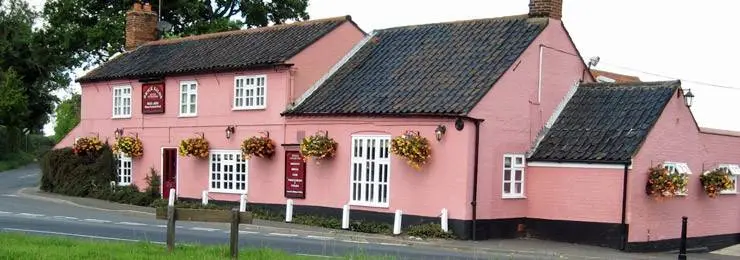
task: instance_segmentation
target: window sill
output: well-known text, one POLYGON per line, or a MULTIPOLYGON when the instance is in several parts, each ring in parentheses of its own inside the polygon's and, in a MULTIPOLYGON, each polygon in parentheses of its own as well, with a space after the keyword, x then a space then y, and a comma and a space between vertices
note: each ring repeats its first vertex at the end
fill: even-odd
POLYGON ((528 198, 524 195, 506 195, 502 196, 502 199, 509 200, 513 200, 524 199, 528 198))
POLYGON ((208 192, 210 193, 223 194, 228 194, 239 195, 246 194, 246 191, 239 191, 233 190, 235 191, 221 190, 210 190, 209 188, 208 192))
POLYGON ((739 193, 736 191, 728 191, 726 192, 721 192, 718 194, 723 195, 736 195, 739 193))
POLYGON ((118 183, 117 186, 122 187, 129 186, 132 184, 130 183, 118 183))
POLYGON ((182 114, 177 117, 182 118, 188 118, 197 117, 197 114, 190 114, 182 115, 182 114))
POLYGON ((131 115, 127 115, 129 116, 114 116, 110 118, 112 119, 130 119, 132 118, 131 115))
POLYGON ((266 110, 266 107, 243 107, 241 108, 232 108, 232 111, 243 111, 260 110, 266 110))
POLYGON ((352 206, 359 207, 376 208, 383 208, 388 209, 389 207, 389 205, 378 205, 366 204, 354 202, 350 202, 349 205, 352 206))

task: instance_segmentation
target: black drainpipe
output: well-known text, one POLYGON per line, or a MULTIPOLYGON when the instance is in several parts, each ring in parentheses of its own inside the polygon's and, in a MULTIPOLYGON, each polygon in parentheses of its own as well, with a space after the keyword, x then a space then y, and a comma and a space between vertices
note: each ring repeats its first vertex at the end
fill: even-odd
POLYGON ((476 229, 477 217, 476 215, 477 211, 477 197, 478 175, 478 170, 479 166, 478 163, 479 151, 480 129, 480 122, 483 120, 477 119, 472 119, 475 125, 475 137, 474 158, 474 162, 473 183, 472 200, 471 204, 472 208, 472 238, 474 242, 476 239, 477 227, 476 229))
POLYGON ((628 177, 628 168, 631 162, 628 161, 624 162, 623 185, 622 203, 621 216, 621 226, 622 230, 621 235, 621 250, 625 250, 627 242, 627 233, 628 231, 626 223, 626 217, 627 199, 628 177))

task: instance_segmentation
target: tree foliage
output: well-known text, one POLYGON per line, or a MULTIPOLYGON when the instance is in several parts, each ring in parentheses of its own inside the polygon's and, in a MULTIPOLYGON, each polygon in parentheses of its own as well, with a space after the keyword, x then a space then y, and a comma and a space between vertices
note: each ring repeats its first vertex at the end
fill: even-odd
MULTIPOLYGON (((4 122, 4 124, 29 132, 39 132, 48 121, 49 115, 52 111, 56 97, 52 95, 53 91, 69 84, 66 67, 73 59, 72 54, 63 52, 47 38, 48 32, 42 29, 34 29, 33 25, 37 20, 37 15, 23 0, 0 0, 0 74, 4 75, 0 80, 4 81, 4 91, 9 91, 12 86, 14 94, 21 89, 21 97, 25 96, 25 111, 17 113, 12 112, 12 122, 4 122)), ((13 107, 17 108, 18 104, 24 101, 18 100, 13 107)))
MULTIPOLYGON (((130 10, 135 0, 48 0, 45 5, 43 15, 49 24, 49 36, 62 50, 74 53, 80 65, 93 66, 105 61, 112 55, 123 50, 125 39, 125 13, 130 10)), ((310 18, 306 11, 309 0, 162 0, 161 13, 162 19, 173 25, 171 35, 185 36, 247 28, 266 26, 270 24, 281 24, 291 20, 306 20, 310 18)), ((151 1, 153 11, 159 11, 158 1, 151 1)))
POLYGON ((54 128, 55 135, 54 136, 55 140, 58 142, 68 134, 71 130, 75 128, 80 121, 81 105, 81 97, 79 94, 75 94, 68 99, 62 101, 57 107, 55 111, 56 113, 56 124, 54 128))

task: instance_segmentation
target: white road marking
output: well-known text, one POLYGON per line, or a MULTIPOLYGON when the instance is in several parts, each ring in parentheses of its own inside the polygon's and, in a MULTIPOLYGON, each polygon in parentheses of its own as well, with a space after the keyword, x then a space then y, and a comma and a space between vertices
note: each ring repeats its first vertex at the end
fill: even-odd
POLYGON ((156 225, 156 227, 165 228, 167 228, 167 225, 156 225))
POLYGON ((408 246, 407 244, 393 243, 379 243, 380 245, 395 246, 408 246))
POLYGON ((370 243, 366 241, 362 241, 346 240, 342 240, 342 242, 355 243, 364 244, 368 244, 370 243))
POLYGON ((78 218, 65 216, 54 216, 51 218, 60 219, 74 220, 78 220, 78 218))
POLYGON ((0 214, 12 214, 12 212, 10 212, 0 211, 0 214))
POLYGON ((110 237, 87 235, 59 232, 46 231, 36 230, 24 229, 6 228, 2 228, 2 230, 23 232, 34 233, 49 234, 69 236, 88 238, 99 239, 113 240, 117 241, 138 242, 146 242, 160 244, 166 244, 165 242, 153 241, 145 241, 141 240, 129 239, 110 237))
POLYGON ((25 213, 19 213, 17 214, 21 216, 36 217, 40 217, 44 216, 43 214, 39 214, 25 213))
POLYGON ((214 231, 218 231, 220 229, 209 228, 195 227, 191 227, 190 230, 201 231, 206 231, 210 232, 214 231))
POLYGON ((240 230, 239 233, 240 234, 258 234, 261 232, 249 231, 240 230))
POLYGON ((330 240, 334 238, 330 237, 320 236, 315 236, 309 235, 305 237, 311 239, 326 240, 330 240))
POLYGON ((4 194, 0 195, 0 196, 9 197, 18 197, 18 195, 12 194, 4 194))
POLYGON ((28 175, 19 176, 18 179, 22 179, 36 177, 39 175, 35 174, 26 174, 28 175))
POLYGON ((119 222, 115 224, 118 224, 123 225, 140 226, 146 226, 147 224, 132 222, 119 222))
POLYGON ((99 223, 109 223, 112 222, 107 220, 91 219, 83 219, 82 221, 88 222, 99 223))
POLYGON ((307 254, 303 254, 299 253, 295 255, 304 256, 312 257, 327 258, 334 258, 341 259, 341 257, 329 256, 323 255, 307 254))
POLYGON ((287 237, 295 237, 299 235, 295 234, 291 234, 275 233, 269 233, 268 235, 276 236, 287 237))

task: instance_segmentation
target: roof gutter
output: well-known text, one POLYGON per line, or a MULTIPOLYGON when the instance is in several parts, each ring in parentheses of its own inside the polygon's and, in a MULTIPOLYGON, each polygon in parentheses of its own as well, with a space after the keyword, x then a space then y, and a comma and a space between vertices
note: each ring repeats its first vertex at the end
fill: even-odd
POLYGON ((616 164, 620 165, 625 164, 631 164, 631 160, 608 160, 604 161, 598 160, 581 160, 559 159, 546 159, 528 158, 529 163, 530 162, 542 162, 565 163, 571 163, 594 164, 616 164))
POLYGON ((627 199, 628 179, 629 165, 630 167, 631 162, 624 162, 623 185, 622 189, 621 222, 621 250, 625 251, 628 237, 628 230, 626 222, 627 199))
POLYGON ((182 71, 159 73, 149 73, 134 75, 129 75, 109 77, 87 77, 87 75, 76 79, 75 81, 79 83, 93 83, 106 81, 125 80, 136 80, 143 79, 148 80, 152 79, 169 77, 215 73, 223 73, 248 70, 265 69, 277 69, 282 68, 291 67, 295 64, 280 62, 282 63, 258 64, 245 66, 221 68, 203 69, 198 69, 182 71))

